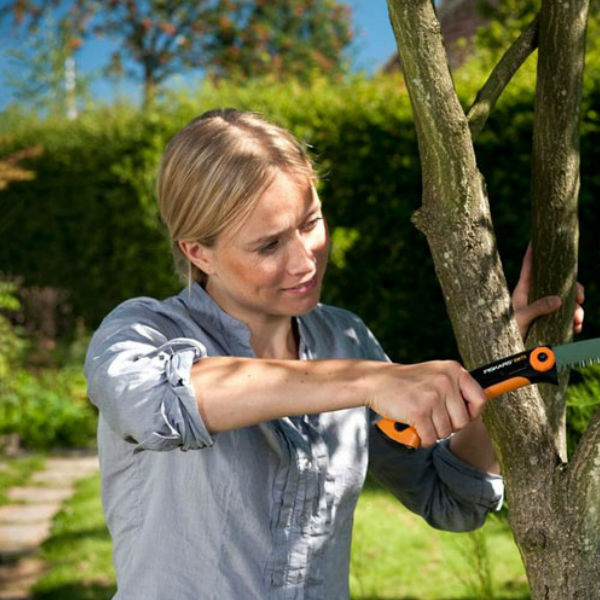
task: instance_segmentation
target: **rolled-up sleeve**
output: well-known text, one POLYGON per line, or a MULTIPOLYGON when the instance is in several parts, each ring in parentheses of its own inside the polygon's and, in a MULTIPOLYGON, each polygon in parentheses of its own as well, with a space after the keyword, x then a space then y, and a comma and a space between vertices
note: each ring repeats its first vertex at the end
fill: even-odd
POLYGON ((118 312, 102 324, 90 342, 84 369, 87 380, 89 398, 95 404, 110 427, 124 439, 135 444, 135 451, 148 450, 194 449, 210 446, 214 443, 199 413, 190 377, 192 365, 207 354, 205 346, 199 341, 188 338, 168 338, 160 326, 160 318, 151 314, 137 314, 129 309, 118 312))
POLYGON ((450 531, 469 531, 482 526, 488 513, 499 508, 502 504, 504 487, 501 476, 480 471, 462 461, 449 450, 447 441, 440 442, 436 446, 411 453, 404 452, 396 444, 384 439, 381 433, 372 428, 370 438, 370 469, 376 479, 385 486, 412 511, 420 515, 433 527, 450 531))

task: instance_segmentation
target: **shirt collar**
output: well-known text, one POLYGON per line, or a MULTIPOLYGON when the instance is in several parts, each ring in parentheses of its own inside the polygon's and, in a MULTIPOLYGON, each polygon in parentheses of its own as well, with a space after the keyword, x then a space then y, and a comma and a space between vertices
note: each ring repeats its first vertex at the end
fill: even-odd
POLYGON ((202 327, 209 326, 223 337, 232 354, 232 355, 254 357, 254 352, 250 343, 251 334, 247 325, 224 311, 205 290, 199 283, 192 283, 179 293, 178 298, 186 307, 194 320, 202 327))
MULTIPOLYGON (((199 283, 193 283, 181 291, 178 295, 178 299, 185 305, 193 319, 201 326, 209 324, 222 335, 231 351, 232 355, 251 357, 256 357, 250 342, 251 334, 247 325, 223 310, 199 283)), ((298 324, 299 338, 299 355, 301 359, 311 359, 310 349, 312 336, 305 320, 300 316, 295 318, 298 324)))

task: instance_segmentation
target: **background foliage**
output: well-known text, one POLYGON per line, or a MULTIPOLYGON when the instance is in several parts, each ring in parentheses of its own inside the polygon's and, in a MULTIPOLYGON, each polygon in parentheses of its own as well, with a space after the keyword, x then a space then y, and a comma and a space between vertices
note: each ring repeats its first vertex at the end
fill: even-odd
MULTIPOLYGON (((35 341, 25 336, 17 318, 22 308, 18 298, 19 287, 16 282, 0 279, 0 436, 17 436, 19 444, 31 449, 41 450, 56 446, 82 448, 90 445, 95 437, 96 423, 96 411, 86 398, 86 386, 81 367, 87 339, 78 334, 66 347, 62 344, 52 352, 52 360, 43 367, 35 365, 34 357, 39 355, 35 341)), ((0 455, 4 444, 0 443, 0 455)))
MULTIPOLYGON (((375 333, 392 359, 403 362, 458 356, 425 239, 410 223, 411 213, 420 206, 420 168, 410 107, 400 77, 355 77, 333 84, 327 78, 314 78, 309 85, 256 80, 243 85, 205 84, 198 91, 174 92, 151 110, 141 112, 128 107, 96 108, 73 122, 52 117, 41 119, 12 110, 0 115, 0 157, 20 157, 19 168, 28 172, 28 180, 10 182, 0 193, 0 275, 19 277, 24 291, 34 288, 56 290, 60 298, 60 336, 68 338, 78 327, 90 331, 120 300, 139 295, 166 297, 181 288, 173 271, 167 239, 159 222, 154 195, 154 178, 159 158, 168 139, 191 118, 210 108, 229 106, 254 110, 287 127, 308 144, 321 174, 320 190, 332 235, 331 261, 322 301, 343 306, 359 314, 375 333)), ((498 240, 510 287, 514 285, 529 236, 529 165, 534 97, 532 86, 535 61, 531 59, 504 95, 477 143, 478 161, 487 183, 498 240)), ((588 297, 585 337, 600 335, 596 239, 599 215, 594 205, 600 182, 597 166, 600 152, 600 85, 593 69, 587 75, 583 104, 580 272, 588 297)), ((485 75, 484 58, 474 60, 454 75, 465 107, 471 102, 485 75)), ((23 322, 35 322, 40 312, 25 302, 23 322)), ((32 391, 33 384, 23 375, 15 386, 32 391)), ((40 395, 51 395, 51 387, 39 379, 40 395)), ((582 429, 581 422, 570 431, 576 439, 582 429)), ((588 417, 595 404, 579 414, 588 417)), ((592 42, 592 55, 600 56, 592 42)))
MULTIPOLYGON (((52 120, 36 123, 30 119, 19 122, 0 147, 0 157, 40 142, 45 153, 25 163, 37 175, 33 181, 15 182, 0 194, 0 233, 4 241, 0 249, 0 272, 21 276, 25 286, 50 286, 65 290, 73 315, 81 315, 88 327, 95 328, 104 314, 121 300, 136 295, 167 296, 178 289, 165 236, 159 224, 153 190, 155 169, 166 141, 192 117, 213 106, 233 106, 257 110, 288 127, 309 144, 323 175, 320 189, 333 237, 332 261, 325 287, 324 301, 342 305, 361 315, 395 360, 408 361, 455 355, 454 344, 424 237, 411 225, 410 215, 420 204, 420 178, 414 130, 407 97, 398 91, 402 84, 398 79, 370 80, 358 79, 333 86, 321 79, 306 88, 296 84, 262 86, 260 82, 242 87, 205 85, 197 94, 178 95, 151 112, 97 110, 84 116, 76 123, 52 120)), ((478 162, 486 178, 502 254, 510 284, 514 286, 520 261, 529 237, 529 166, 533 97, 527 82, 515 82, 477 143, 478 162)), ((597 294, 598 286, 595 234, 599 222, 594 200, 600 184, 597 168, 600 148, 599 86, 587 84, 584 102, 582 133, 581 250, 580 278, 586 285, 589 296, 597 294)), ((600 316, 593 308, 587 313, 586 336, 596 335, 600 328, 600 316)))

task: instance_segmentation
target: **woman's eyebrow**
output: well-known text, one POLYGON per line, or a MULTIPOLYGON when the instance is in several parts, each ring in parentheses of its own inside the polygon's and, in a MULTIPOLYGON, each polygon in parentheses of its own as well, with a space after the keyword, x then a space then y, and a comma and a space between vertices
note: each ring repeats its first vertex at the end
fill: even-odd
MULTIPOLYGON (((284 229, 271 232, 267 234, 261 236, 247 243, 247 247, 254 247, 259 246, 283 235, 287 233, 291 228, 284 228, 284 229)), ((311 216, 311 214, 315 213, 321 210, 321 202, 318 198, 317 201, 312 203, 308 209, 303 217, 303 221, 307 218, 311 216)))
POLYGON ((262 244, 270 241, 283 235, 289 231, 289 228, 285 228, 285 229, 277 231, 272 232, 262 236, 248 243, 248 246, 258 246, 262 244))

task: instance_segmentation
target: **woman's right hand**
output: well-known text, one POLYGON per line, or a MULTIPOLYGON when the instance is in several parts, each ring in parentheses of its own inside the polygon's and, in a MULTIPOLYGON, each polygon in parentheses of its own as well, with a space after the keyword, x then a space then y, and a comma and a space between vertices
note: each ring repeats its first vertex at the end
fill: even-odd
POLYGON ((429 446, 466 426, 472 420, 478 417, 483 410, 487 398, 482 388, 463 366, 453 361, 433 361, 409 365, 403 365, 384 363, 373 369, 364 382, 368 387, 366 404, 379 415, 411 426, 417 431, 423 446, 429 446))

